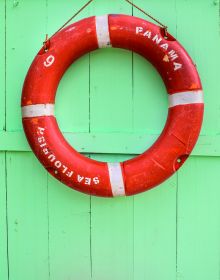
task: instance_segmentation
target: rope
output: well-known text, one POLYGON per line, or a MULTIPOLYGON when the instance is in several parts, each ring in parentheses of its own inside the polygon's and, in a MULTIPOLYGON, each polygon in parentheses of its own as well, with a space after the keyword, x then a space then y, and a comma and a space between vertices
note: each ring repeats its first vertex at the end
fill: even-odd
POLYGON ((125 0, 126 2, 130 4, 130 5, 134 7, 138 10, 140 11, 147 16, 163 27, 166 31, 168 27, 162 23, 154 17, 148 13, 138 6, 134 4, 134 3, 129 0, 125 0))
POLYGON ((46 38, 44 42, 43 43, 43 47, 45 52, 47 52, 49 48, 50 43, 49 42, 50 39, 54 36, 61 30, 70 22, 79 14, 88 6, 95 0, 89 0, 86 4, 81 7, 75 14, 60 27, 53 35, 48 38, 48 34, 46 34, 46 38))
MULTIPOLYGON (((47 52, 49 48, 50 44, 50 38, 51 38, 54 36, 61 30, 70 22, 79 14, 88 6, 95 0, 89 0, 86 4, 81 7, 75 14, 60 27, 53 35, 49 38, 48 39, 48 34, 46 34, 46 38, 44 42, 43 43, 43 47, 45 52, 47 52)), ((154 17, 129 0, 125 0, 125 1, 138 10, 153 20, 157 23, 164 28, 165 36, 166 38, 167 36, 167 28, 169 28, 154 17)))
POLYGON ((91 3, 95 0, 89 0, 86 4, 81 7, 74 15, 59 28, 51 37, 52 37, 56 34, 61 30, 70 22, 79 14, 88 6, 91 4, 89 3, 91 3))

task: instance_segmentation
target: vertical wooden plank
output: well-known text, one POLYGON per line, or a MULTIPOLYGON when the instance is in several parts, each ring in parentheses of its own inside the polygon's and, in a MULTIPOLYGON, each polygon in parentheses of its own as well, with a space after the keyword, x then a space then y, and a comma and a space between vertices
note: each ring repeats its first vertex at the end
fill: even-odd
MULTIPOLYGON (((102 49, 90 54, 90 62, 91 75, 90 84, 90 128, 91 132, 132 132, 133 128, 132 109, 133 109, 132 82, 132 53, 124 50, 114 49, 102 49)), ((108 280, 113 279, 133 279, 133 198, 125 198, 105 199, 95 197, 91 197, 91 248, 92 278, 99 280, 104 279, 108 280)), ((132 14, 132 7, 123 2, 115 1, 104 1, 97 0, 92 7, 92 14, 97 15, 119 13, 132 14)), ((98 160, 116 161, 126 159, 122 156, 108 155, 92 155, 92 157, 98 160)))
MULTIPOLYGON (((114 49, 110 48, 111 49, 105 49, 94 51, 91 55, 90 67, 91 71, 90 90, 91 91, 90 98, 90 127, 92 132, 132 132, 132 53, 125 50, 114 49)), ((98 15, 113 13, 122 13, 131 14, 132 10, 130 6, 123 2, 117 1, 104 1, 97 0, 92 8, 93 14, 98 15)))
MULTIPOLYGON (((90 279, 91 274, 90 261, 90 197, 67 188, 49 175, 48 180, 49 187, 48 191, 49 203, 49 243, 50 265, 50 271, 51 279, 68 279, 72 280, 79 279, 90 279)), ((56 101, 56 114, 58 122, 62 131, 69 132, 89 132, 89 55, 86 55, 74 63, 67 71, 62 79, 58 89, 56 101)), ((50 35, 52 34, 83 5, 86 1, 57 1, 48 0, 48 19, 47 30, 50 35)), ((77 21, 84 17, 89 16, 89 9, 86 9, 73 20, 77 21)))
POLYGON ((137 133, 145 133, 146 131, 150 134, 159 134, 162 130, 165 124, 167 116, 167 109, 168 105, 167 96, 166 90, 162 80, 159 75, 155 69, 150 63, 140 56, 134 53, 133 81, 134 93, 134 131, 137 133))
MULTIPOLYGON (((161 132, 164 126, 167 116, 168 100, 166 90, 163 82, 158 72, 150 63, 140 56, 134 53, 133 70, 133 85, 134 107, 134 131, 142 133, 147 131, 151 134, 157 134, 161 132)), ((176 28, 175 5, 175 0, 169 0, 165 2, 151 0, 146 2, 140 0, 136 0, 135 3, 156 18, 169 27, 169 32, 175 36, 176 36, 176 28)), ((134 8, 134 15, 145 19, 156 24, 153 20, 146 16, 141 12, 134 8)))
POLYGON ((6 2, 4 1, 0 1, 0 131, 3 130, 4 130, 5 124, 5 74, 6 76, 5 69, 5 8, 6 2))
MULTIPOLYGON (((57 92, 56 105, 56 114, 59 125, 62 131, 69 132, 89 132, 89 55, 85 55, 74 63, 68 70, 62 79, 57 92)), ((71 1, 47 0, 48 19, 47 28, 47 32, 51 35, 58 29, 77 11, 87 2, 83 0, 77 1, 71 1)), ((89 16, 89 8, 87 8, 78 15, 73 21, 73 22, 89 16)))
MULTIPOLYGON (((177 185, 176 180, 176 176, 174 176, 158 187, 147 192, 134 197, 134 279, 139 280, 150 279, 154 280, 165 279, 176 279, 176 189, 177 185)), ((138 55, 134 55, 133 70, 134 121, 134 132, 143 132, 147 131, 151 134, 157 134, 161 132, 166 120, 168 104, 166 90, 162 80, 157 72, 150 63, 138 55)), ((135 3, 165 24, 169 26, 169 32, 175 36, 176 32, 175 0, 164 1, 146 1, 136 0, 135 3)), ((151 19, 145 16, 134 8, 134 15, 143 18, 154 23, 151 19)))
MULTIPOLYGON (((134 3, 145 11, 150 15, 161 22, 163 24, 168 27, 168 31, 174 36, 176 36, 177 32, 176 11, 176 0, 167 0, 166 3, 159 0, 150 0, 147 2, 145 2, 141 0, 135 0, 134 3)), ((140 11, 135 8, 134 9, 134 15, 145 19, 157 25, 159 24, 154 21, 154 20, 149 17, 145 15, 140 11)))
MULTIPOLYGON (((47 32, 48 32, 50 36, 54 33, 71 17, 88 1, 83 0, 75 1, 74 2, 68 1, 62 1, 62 3, 58 0, 46 0, 47 2, 47 32)), ((75 17, 72 22, 75 22, 81 20, 81 19, 89 16, 90 14, 90 7, 92 6, 88 6, 75 17)))
POLYGON ((8 278, 8 256, 7 247, 8 243, 7 236, 7 210, 6 212, 7 204, 6 183, 5 154, 6 153, 2 152, 0 154, 0 279, 4 279, 7 280, 8 278))
MULTIPOLYGON (((7 243, 7 214, 6 209, 7 205, 6 194, 6 185, 5 162, 5 153, 1 151, 0 156, 0 279, 8 279, 8 266, 7 243)), ((0 89, 1 87, 0 94, 0 131, 5 129, 5 124, 5 5, 5 1, 1 1, 0 4, 0 89)))
MULTIPOLYGON (((178 273, 178 279, 219 279, 219 237, 220 233, 219 214, 219 190, 218 186, 219 176, 219 158, 196 158, 192 157, 184 166, 180 171, 178 183, 179 187, 178 202, 178 261, 177 265, 178 273)), ((205 98, 205 115, 202 133, 216 135, 219 130, 219 102, 218 93, 220 89, 220 84, 218 83, 219 75, 218 76, 220 59, 219 50, 220 41, 219 32, 219 5, 215 5, 215 1, 192 1, 190 2, 177 0, 177 7, 178 37, 192 56, 197 65, 204 88, 205 98)))
POLYGON ((58 89, 56 101, 56 114, 58 123, 62 132, 77 132, 77 133, 89 131, 89 55, 86 55, 71 65, 71 66, 67 71, 62 79, 58 89))
POLYGON ((10 0, 6 1, 7 5, 6 26, 6 59, 7 63, 6 68, 7 73, 6 80, 6 108, 7 130, 12 131, 22 130, 20 104, 21 92, 24 79, 28 69, 35 55, 42 45, 46 31, 46 0, 34 1, 16 1, 10 0))
POLYGON ((75 191, 60 183, 49 175, 48 181, 49 187, 49 200, 48 204, 49 210, 49 248, 50 270, 51 279, 55 280, 62 279, 67 279, 71 280, 80 279, 90 279, 91 274, 90 261, 90 219, 89 196, 83 194, 75 191))
POLYGON ((132 13, 132 6, 127 3, 123 1, 113 0, 111 2, 107 0, 101 1, 103 0, 95 0, 90 6, 90 11, 91 15, 95 15, 95 16, 99 15, 112 14, 126 14, 131 15, 132 13))
MULTIPOLYGON (((176 267, 176 177, 173 177, 162 186, 132 198, 119 198, 115 200, 107 200, 99 198, 91 198, 91 205, 88 197, 68 189, 49 176, 48 205, 47 204, 46 174, 32 155, 28 153, 9 153, 8 159, 9 261, 11 279, 90 279, 92 274, 94 279, 174 279, 176 267), (50 259, 48 263, 48 250, 50 259), (48 221, 50 232, 47 227, 48 221)), ((163 83, 154 69, 140 57, 134 55, 132 75, 132 55, 126 52, 115 50, 102 50, 91 55, 91 73, 89 73, 89 56, 85 56, 69 69, 62 81, 58 91, 57 104, 58 121, 63 131, 78 131, 109 132, 114 131, 159 133, 165 121, 167 103, 163 83), (89 81, 91 77, 91 96, 89 96, 89 81), (91 111, 91 127, 89 116, 89 107, 91 111)), ((177 279, 218 279, 219 247, 219 199, 218 180, 219 158, 191 158, 179 173, 178 214, 178 254, 177 279)), ((176 7, 173 1, 150 1, 146 3, 136 0, 135 2, 169 25, 169 29, 175 36, 176 28, 174 21, 177 12, 178 38, 195 60, 201 75, 206 95, 206 114, 203 132, 210 135, 218 133, 220 127, 219 118, 219 100, 217 95, 219 91, 218 74, 219 63, 218 8, 212 1, 177 1, 176 7)), ((31 61, 42 41, 47 28, 49 35, 72 14, 72 10, 81 6, 84 1, 78 1, 74 4, 67 1, 15 1, 9 0, 7 6, 7 130, 21 130, 20 117, 20 92, 24 76, 31 61), (48 18, 46 21, 46 4, 48 9, 48 18)), ((0 157, 0 189, 1 209, 0 228, 3 233, 0 245, 0 259, 1 264, 0 279, 7 279, 7 262, 5 226, 5 207, 4 170, 4 157, 0 157)), ((91 8, 76 19, 89 14, 101 14, 115 12, 130 13, 129 6, 118 5, 118 1, 105 1, 97 0, 91 8)), ((4 92, 1 88, 0 97, 0 131, 4 126, 4 92)), ((2 32, 4 24, 4 16, 0 18, 0 53, 0 58, 3 62, 4 38, 2 32)), ((125 157, 105 156, 95 157, 102 160, 117 160, 125 157)), ((0 14, 4 9, 4 1, 0 1, 0 14)), ((4 78, 4 71, 0 78, 0 85, 4 78)))
POLYGON ((219 279, 219 268, 220 254, 219 250, 220 246, 220 203, 219 205, 220 192, 219 187, 220 175, 219 171, 220 167, 220 159, 212 157, 191 157, 179 172, 178 181, 179 190, 178 195, 178 246, 177 254, 178 264, 177 262, 178 279, 182 279, 186 280, 197 279, 203 280, 208 279, 216 280, 219 279))
POLYGON ((192 57, 196 64, 200 75, 204 91, 205 107, 204 124, 203 122, 202 134, 206 135, 210 134, 214 135, 218 133, 220 129, 220 124, 219 111, 220 103, 219 94, 220 90, 219 75, 220 52, 219 51, 220 42, 219 29, 219 5, 218 1, 185 1, 177 0, 177 21, 178 25, 177 34, 178 38, 192 57), (192 23, 192 18, 193 20, 193 26, 192 23))
POLYGON ((91 114, 90 122, 91 132, 131 132, 133 127, 132 126, 132 54, 125 50, 105 49, 103 50, 99 50, 91 54, 91 88, 90 103, 91 105, 90 110, 91 114))
POLYGON ((31 153, 7 152, 7 178, 8 200, 8 224, 9 256, 9 271, 10 279, 31 279, 36 280, 49 278, 48 251, 48 221, 47 198, 47 177, 46 173, 31 153))
POLYGON ((175 175, 162 185, 147 192, 134 197, 134 279, 138 280, 153 279, 151 280, 167 279, 172 280, 176 279, 176 177, 175 175))
MULTIPOLYGON (((107 199, 92 197, 91 200, 91 239, 92 273, 93 279, 100 280, 104 279, 107 280, 116 279, 129 280, 133 279, 133 234, 134 221, 133 212, 133 197, 126 197, 107 199)), ((92 157, 102 161, 107 159, 112 162, 125 160, 125 156, 113 155, 93 155, 92 157)))

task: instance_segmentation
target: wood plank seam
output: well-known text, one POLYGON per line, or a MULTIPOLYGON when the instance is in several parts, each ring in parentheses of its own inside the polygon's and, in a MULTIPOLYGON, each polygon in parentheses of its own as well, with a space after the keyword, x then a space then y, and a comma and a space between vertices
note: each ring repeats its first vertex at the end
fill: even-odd
MULTIPOLYGON (((144 134, 122 133, 64 133, 65 137, 74 148, 80 152, 86 154, 86 153, 95 154, 131 154, 136 155, 140 154, 156 140, 159 134, 144 134)), ((8 132, 2 131, 0 134, 0 151, 31 151, 30 147, 25 139, 23 132, 8 132)), ((199 139, 192 153, 192 156, 220 156, 220 148, 219 144, 220 140, 220 135, 200 135, 199 139)))
POLYGON ((7 246, 7 266, 8 280, 10 279, 10 270, 9 253, 9 230, 8 213, 8 187, 7 180, 8 176, 7 171, 7 152, 5 152, 5 185, 6 191, 5 189, 6 198, 5 196, 6 204, 6 230, 7 246))

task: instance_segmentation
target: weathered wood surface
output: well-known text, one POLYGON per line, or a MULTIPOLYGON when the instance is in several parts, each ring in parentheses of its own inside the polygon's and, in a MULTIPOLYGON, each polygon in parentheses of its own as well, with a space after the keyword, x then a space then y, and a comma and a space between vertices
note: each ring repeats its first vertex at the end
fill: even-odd
MULTIPOLYGON (((47 174, 31 152, 26 142, 21 126, 20 97, 24 77, 33 58, 40 47, 46 33, 51 34, 86 1, 32 0, 0 0, 0 213, 0 280, 79 280, 111 280, 163 280, 219 280, 220 262, 220 190, 219 186, 220 176, 220 97, 219 69, 220 55, 219 2, 210 0, 189 0, 145 1, 138 0, 134 2, 144 8, 169 26, 169 30, 185 47, 196 63, 203 83, 205 95, 205 117, 200 139, 192 155, 180 171, 161 186, 143 194, 127 198, 105 199, 87 196, 69 189, 47 174)), ((167 101, 165 89, 161 79, 153 67, 146 61, 137 55, 123 50, 110 49, 97 51, 83 57, 71 66, 63 78, 58 90, 56 111, 59 124, 67 139, 80 151, 96 159, 107 161, 117 161, 126 159, 140 153, 150 145, 161 131, 167 116, 167 101)), ((76 18, 109 13, 123 13, 143 16, 122 0, 95 0, 91 6, 76 18)))

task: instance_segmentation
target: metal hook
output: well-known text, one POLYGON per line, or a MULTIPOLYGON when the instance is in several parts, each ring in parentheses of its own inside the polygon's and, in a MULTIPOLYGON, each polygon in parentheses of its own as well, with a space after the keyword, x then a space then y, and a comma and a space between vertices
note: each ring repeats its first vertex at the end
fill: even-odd
POLYGON ((164 26, 164 38, 167 39, 168 37, 168 27, 166 26, 164 26))
POLYGON ((46 53, 48 51, 50 46, 50 42, 48 36, 48 34, 46 34, 46 37, 44 42, 43 43, 43 48, 46 53))

